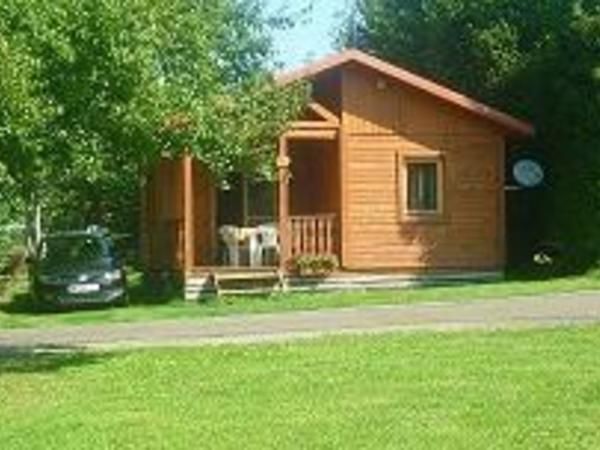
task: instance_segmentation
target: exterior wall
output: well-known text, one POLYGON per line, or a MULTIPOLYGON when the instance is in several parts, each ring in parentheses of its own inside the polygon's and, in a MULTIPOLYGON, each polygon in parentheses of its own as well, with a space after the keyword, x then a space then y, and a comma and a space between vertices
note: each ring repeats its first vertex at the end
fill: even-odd
POLYGON ((146 268, 151 271, 176 271, 181 269, 183 264, 183 221, 184 217, 182 164, 181 160, 161 159, 147 176, 142 200, 143 206, 141 228, 142 257, 146 268))
POLYGON ((193 181, 193 193, 192 198, 193 220, 194 266, 209 266, 215 263, 217 250, 216 197, 217 195, 215 185, 206 167, 199 162, 195 161, 193 165, 192 177, 193 181))
POLYGON ((484 121, 412 88, 402 87, 371 70, 356 66, 347 66, 342 70, 343 128, 342 181, 343 189, 343 267, 350 269, 401 269, 405 270, 480 269, 501 269, 505 264, 504 209, 504 138, 500 132, 484 121), (403 168, 406 156, 437 158, 443 165, 443 211, 437 218, 417 219, 405 215, 402 187, 405 183, 403 168))
POLYGON ((142 196, 141 249, 144 266, 151 271, 167 271, 180 273, 195 266, 213 265, 216 249, 216 197, 215 186, 208 172, 202 164, 187 158, 173 160, 169 159, 161 159, 148 174, 142 196))

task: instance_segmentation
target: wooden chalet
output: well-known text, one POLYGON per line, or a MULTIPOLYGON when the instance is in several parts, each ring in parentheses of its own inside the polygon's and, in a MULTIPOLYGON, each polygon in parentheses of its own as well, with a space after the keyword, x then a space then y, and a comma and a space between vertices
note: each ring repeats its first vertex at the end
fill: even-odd
POLYGON ((178 273, 194 293, 215 282, 220 273, 279 274, 280 282, 290 260, 301 255, 334 255, 339 262, 339 274, 414 274, 501 273, 505 265, 505 155, 509 143, 533 136, 533 126, 403 69, 356 50, 348 50, 279 77, 281 84, 307 79, 312 85, 312 101, 303 115, 278 139, 278 183, 258 184, 234 176, 226 189, 218 187, 201 164, 189 158, 161 161, 146 182, 142 212, 142 255, 148 271, 178 273), (268 249, 251 245, 260 227, 275 230, 276 240, 268 249), (236 236, 240 244, 233 248, 224 242, 226 230, 236 236))

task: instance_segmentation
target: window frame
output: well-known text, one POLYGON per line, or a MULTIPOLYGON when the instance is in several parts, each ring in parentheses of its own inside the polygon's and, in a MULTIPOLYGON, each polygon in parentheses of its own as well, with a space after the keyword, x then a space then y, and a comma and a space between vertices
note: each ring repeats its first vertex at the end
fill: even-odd
POLYGON ((433 221, 442 219, 445 211, 445 166, 443 156, 438 152, 431 152, 424 153, 420 152, 418 153, 408 153, 401 156, 401 172, 400 176, 401 206, 402 215, 404 220, 413 221, 433 221), (413 164, 435 164, 436 168, 436 210, 419 210, 409 209, 409 166, 413 164))

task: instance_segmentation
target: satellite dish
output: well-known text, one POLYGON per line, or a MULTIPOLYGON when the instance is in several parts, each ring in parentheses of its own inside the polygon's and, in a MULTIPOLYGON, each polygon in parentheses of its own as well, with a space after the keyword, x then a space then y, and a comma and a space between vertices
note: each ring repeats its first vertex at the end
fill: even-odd
POLYGON ((541 164, 536 160, 529 158, 525 158, 517 161, 513 167, 513 175, 515 180, 521 187, 528 188, 534 188, 540 186, 543 182, 545 178, 545 172, 541 164))

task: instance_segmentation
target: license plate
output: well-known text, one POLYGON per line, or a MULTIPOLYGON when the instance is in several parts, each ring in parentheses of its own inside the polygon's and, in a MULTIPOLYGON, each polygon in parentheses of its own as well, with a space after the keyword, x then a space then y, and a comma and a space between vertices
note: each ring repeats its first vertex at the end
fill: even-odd
POLYGON ((68 292, 71 294, 86 294, 95 293, 100 291, 100 284, 73 284, 68 287, 68 292))

